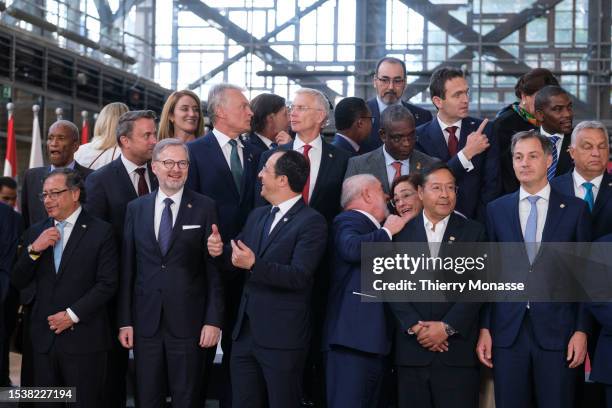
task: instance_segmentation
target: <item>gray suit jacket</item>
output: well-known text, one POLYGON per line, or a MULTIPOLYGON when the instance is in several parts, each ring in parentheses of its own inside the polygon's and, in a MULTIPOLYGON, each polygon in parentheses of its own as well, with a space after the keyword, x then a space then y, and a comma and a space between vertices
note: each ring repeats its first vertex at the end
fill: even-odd
MULTIPOLYGON (((365 154, 351 158, 348 163, 347 170, 345 174, 345 179, 351 176, 361 174, 372 174, 381 181, 385 193, 390 194, 390 187, 385 164, 385 159, 383 151, 383 145, 375 150, 365 154)), ((414 149, 409 159, 409 173, 418 172, 429 166, 438 160, 414 149)))

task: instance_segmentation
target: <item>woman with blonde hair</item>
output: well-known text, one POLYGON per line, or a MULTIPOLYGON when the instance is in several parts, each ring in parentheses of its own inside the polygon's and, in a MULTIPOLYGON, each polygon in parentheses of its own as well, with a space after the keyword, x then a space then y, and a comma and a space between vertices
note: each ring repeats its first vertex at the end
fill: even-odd
POLYGON ((99 114, 94 127, 93 138, 91 142, 81 145, 75 155, 75 160, 81 165, 95 170, 109 163, 120 156, 121 151, 117 144, 117 138, 115 132, 119 118, 123 114, 129 111, 128 105, 120 102, 113 102, 105 106, 99 114))
POLYGON ((187 90, 173 92, 168 98, 163 108, 159 124, 158 137, 159 140, 174 137, 179 139, 185 143, 191 141, 204 134, 204 117, 202 112, 200 99, 194 92, 187 90))

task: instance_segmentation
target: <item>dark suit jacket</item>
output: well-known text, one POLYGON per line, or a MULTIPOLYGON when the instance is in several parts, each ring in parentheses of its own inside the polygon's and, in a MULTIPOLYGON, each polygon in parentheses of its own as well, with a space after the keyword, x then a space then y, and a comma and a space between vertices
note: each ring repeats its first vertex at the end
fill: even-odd
MULTIPOLYGON (((382 145, 382 142, 379 135, 380 123, 380 111, 376 97, 375 97, 367 101, 369 107, 374 118, 374 121, 370 135, 361 145, 360 154, 367 153, 376 149, 382 145)), ((415 116, 415 126, 419 126, 432 120, 432 114, 427 110, 406 102, 402 100, 401 103, 405 107, 415 116)))
MULTIPOLYGON (((498 151, 497 144, 490 135, 490 127, 484 129, 491 145, 486 151, 473 157, 471 161, 474 167, 469 173, 461 163, 457 155, 450 157, 448 151, 448 146, 436 117, 433 120, 417 128, 417 142, 416 149, 430 156, 435 157, 447 163, 457 180, 458 193, 456 210, 469 218, 485 221, 485 216, 484 212, 486 204, 499 196, 500 189, 498 151)), ((477 130, 483 120, 470 117, 462 119, 458 149, 465 147, 469 134, 477 130)))
POLYGON ((118 327, 133 326, 140 336, 150 337, 156 333, 162 320, 165 326, 173 336, 181 338, 198 337, 204 324, 222 327, 223 311, 223 296, 220 278, 216 268, 208 255, 206 243, 216 219, 215 203, 211 199, 197 193, 184 189, 172 234, 168 253, 162 255, 154 230, 154 216, 157 191, 133 201, 128 206, 124 236, 119 296, 118 316, 118 327))
MULTIPOLYGON (((344 177, 345 179, 354 175, 363 174, 372 174, 381 182, 385 193, 390 194, 390 188, 384 154, 382 146, 375 150, 366 154, 354 157, 349 160, 348 166, 344 177)), ((439 160, 414 149, 409 160, 409 173, 419 172, 439 160)))
POLYGON ((19 236, 18 214, 10 207, 0 202, 0 305, 2 305, 9 289, 10 273, 16 253, 19 236))
MULTIPOLYGON (((590 320, 582 304, 561 302, 530 302, 530 318, 533 324, 534 334, 540 346, 549 350, 564 350, 572 334, 577 330, 590 332, 590 320)), ((551 189, 548 210, 541 242, 591 242, 591 222, 589 212, 585 202, 575 197, 560 194, 555 189, 551 189)), ((487 226, 488 236, 491 242, 524 242, 519 216, 519 191, 502 197, 490 203, 487 208, 487 226)), ((494 346, 501 347, 508 347, 512 345, 518 333, 526 311, 526 302, 488 304, 483 310, 482 327, 489 328, 491 332, 494 346)), ((514 263, 522 262, 523 268, 515 270, 517 274, 524 273, 524 269, 529 267, 526 251, 507 260, 514 263)), ((548 257, 540 251, 532 268, 537 271, 540 260, 545 263, 548 257)))
MULTIPOLYGON (((443 302, 432 303, 422 302, 406 303, 392 302, 388 304, 396 319, 395 352, 395 364, 405 366, 426 366, 431 364, 436 358, 446 365, 453 366, 473 366, 477 365, 476 355, 474 351, 478 337, 478 318, 481 304, 476 302, 461 303, 443 302), (459 332, 449 338, 449 351, 442 353, 431 352, 419 345, 415 335, 409 335, 405 332, 419 321, 443 321, 459 332)), ((453 212, 449 219, 443 239, 443 243, 460 242, 484 242, 486 238, 484 226, 477 222, 465 218, 453 212), (455 237, 452 242, 449 237, 455 237)), ((401 232, 394 237, 394 242, 427 242, 427 237, 424 226, 423 212, 407 224, 401 232)), ((443 258, 450 248, 442 244, 439 251, 439 256, 443 258)))
MULTIPOLYGON (((597 197, 594 204, 592 215, 592 239, 596 240, 605 235, 612 233, 612 175, 604 171, 603 177, 597 197)), ((574 196, 575 195, 572 171, 554 178, 550 183, 550 185, 564 195, 574 196)))
POLYGON ((333 344, 365 352, 381 355, 386 355, 390 353, 392 327, 385 314, 384 304, 380 302, 364 302, 361 297, 352 292, 361 292, 361 243, 368 242, 391 242, 387 232, 376 227, 369 218, 360 212, 351 210, 342 212, 334 219, 331 236, 333 240, 331 244, 334 255, 332 267, 330 268, 331 280, 324 328, 323 349, 328 351, 333 344))
MULTIPOLYGON (((137 193, 120 157, 97 170, 86 180, 86 187, 87 199, 85 206, 88 212, 95 216, 112 224, 114 233, 119 250, 121 249, 127 204, 138 197, 137 193)), ((147 171, 149 176, 152 191, 158 188, 158 181, 152 170, 149 162, 147 171)))
MULTIPOLYGON (((42 202, 38 196, 42 191, 44 179, 50 171, 50 166, 27 169, 24 175, 21 194, 21 205, 22 213, 26 229, 34 224, 47 218, 47 213, 42 202)), ((84 180, 94 171, 82 166, 75 162, 74 170, 78 172, 84 180)))
MULTIPOLYGON (((321 162, 319 170, 309 202, 309 206, 313 208, 323 215, 330 225, 334 218, 341 210, 340 203, 340 198, 343 180, 349 158, 350 157, 348 153, 328 143, 323 140, 321 162)), ((268 158, 275 152, 273 150, 262 153, 258 168, 258 172, 262 169, 268 158)), ((268 204, 260 195, 261 189, 261 182, 257 180, 256 199, 259 206, 268 204)), ((278 149, 283 150, 293 150, 293 140, 292 142, 279 146, 278 149)))
POLYGON ((349 153, 350 157, 353 157, 359 154, 359 151, 356 151, 351 144, 342 137, 337 134, 334 137, 333 141, 331 143, 332 145, 349 153))
MULTIPOLYGON (((256 253, 255 264, 250 272, 239 270, 247 276, 238 314, 238 319, 233 331, 232 337, 235 341, 240 335, 244 318, 247 314, 253 339, 258 346, 276 349, 304 349, 308 347, 311 335, 311 295, 315 270, 325 250, 327 234, 327 224, 322 216, 299 200, 285 215, 270 233, 266 242, 260 246, 263 225, 271 209, 270 205, 254 209, 249 216, 244 228, 238 238, 256 253)), ((231 246, 225 245, 223 259, 227 265, 231 265, 231 246)))
POLYGON ((214 134, 210 132, 203 137, 187 144, 191 162, 186 187, 195 192, 208 196, 216 202, 220 233, 224 242, 228 242, 239 233, 250 211, 253 207, 254 186, 257 175, 257 163, 260 150, 253 148, 249 143, 244 143, 244 156, 242 185, 240 194, 234 182, 230 169, 214 134))
MULTIPOLYGON (((118 258, 112 228, 109 224, 90 215, 84 209, 79 216, 65 247, 58 272, 55 272, 53 247, 47 248, 36 261, 32 260, 26 250, 22 252, 13 270, 12 281, 16 288, 23 289, 34 281, 37 289, 37 294, 32 307, 30 326, 33 349, 38 353, 47 353, 53 345, 64 353, 79 354, 108 350, 116 332, 110 328, 106 306, 117 290, 118 258), (81 320, 72 328, 57 335, 49 329, 47 317, 58 312, 65 310, 69 307, 81 320)), ((30 245, 44 230, 53 226, 53 220, 49 218, 32 226, 26 232, 24 246, 30 245)))
POLYGON ((247 143, 254 147, 256 149, 261 151, 262 152, 269 150, 270 150, 264 142, 253 132, 250 132, 248 136, 245 141, 245 145, 247 143))

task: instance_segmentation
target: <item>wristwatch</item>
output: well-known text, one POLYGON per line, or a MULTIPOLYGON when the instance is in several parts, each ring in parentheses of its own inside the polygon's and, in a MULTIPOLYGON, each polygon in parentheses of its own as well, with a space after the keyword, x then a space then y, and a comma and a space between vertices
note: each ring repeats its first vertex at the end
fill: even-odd
POLYGON ((444 322, 443 322, 445 330, 446 333, 448 337, 450 337, 458 332, 453 328, 453 327, 448 324, 444 322))

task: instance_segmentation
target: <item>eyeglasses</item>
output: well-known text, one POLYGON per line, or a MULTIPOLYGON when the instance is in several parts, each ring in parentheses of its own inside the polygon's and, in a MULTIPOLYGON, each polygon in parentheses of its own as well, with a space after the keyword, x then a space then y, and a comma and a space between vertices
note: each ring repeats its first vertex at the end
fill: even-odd
POLYGON ((299 105, 288 105, 287 108, 288 112, 297 111, 295 112, 303 113, 309 110, 322 111, 322 109, 319 109, 305 106, 299 105))
POLYGON ((190 164, 188 160, 184 160, 176 161, 169 159, 165 160, 158 160, 156 161, 162 163, 165 168, 169 170, 172 170, 177 164, 179 169, 184 169, 188 168, 189 164, 190 164))
POLYGON ((38 194, 40 201, 44 201, 47 198, 54 200, 56 200, 59 196, 61 194, 70 190, 67 188, 62 190, 56 191, 45 192, 38 194))
POLYGON ((456 194, 458 190, 458 186, 450 186, 434 185, 432 186, 427 186, 427 188, 431 191, 436 194, 442 194, 443 191, 449 193, 454 193, 456 194))
POLYGON ((400 85, 404 83, 405 83, 406 79, 397 77, 392 79, 388 77, 376 77, 377 80, 385 85, 389 85, 392 81, 393 85, 400 85))
POLYGON ((406 201, 410 199, 416 195, 416 192, 407 192, 396 195, 390 200, 390 203, 395 207, 396 204, 401 201, 406 201))
POLYGON ((360 118, 363 119, 370 119, 371 123, 374 124, 375 120, 376 119, 372 116, 364 116, 360 118))

